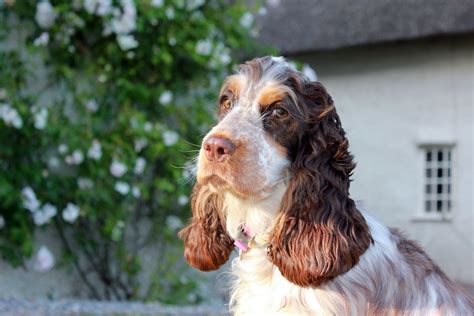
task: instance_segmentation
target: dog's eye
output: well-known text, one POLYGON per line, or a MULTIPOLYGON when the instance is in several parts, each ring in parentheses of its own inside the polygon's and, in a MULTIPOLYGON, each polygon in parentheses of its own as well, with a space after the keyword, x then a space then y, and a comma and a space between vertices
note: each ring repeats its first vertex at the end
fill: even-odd
POLYGON ((280 119, 286 118, 288 115, 288 111, 281 107, 276 107, 278 108, 273 109, 272 114, 273 117, 280 119))
POLYGON ((224 98, 221 102, 221 107, 222 109, 227 111, 228 110, 232 107, 232 103, 230 99, 226 98, 224 98))

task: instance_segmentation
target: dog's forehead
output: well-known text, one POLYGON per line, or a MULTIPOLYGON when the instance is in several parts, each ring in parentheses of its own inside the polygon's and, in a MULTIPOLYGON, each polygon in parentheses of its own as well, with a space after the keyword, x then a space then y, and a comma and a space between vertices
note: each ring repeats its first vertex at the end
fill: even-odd
POLYGON ((237 107, 255 112, 259 112, 259 102, 268 102, 272 99, 275 99, 288 92, 283 83, 288 77, 290 72, 295 70, 285 61, 283 57, 271 57, 266 57, 255 59, 238 66, 235 74, 227 78, 223 85, 221 93, 229 91, 237 101, 235 105, 237 107))

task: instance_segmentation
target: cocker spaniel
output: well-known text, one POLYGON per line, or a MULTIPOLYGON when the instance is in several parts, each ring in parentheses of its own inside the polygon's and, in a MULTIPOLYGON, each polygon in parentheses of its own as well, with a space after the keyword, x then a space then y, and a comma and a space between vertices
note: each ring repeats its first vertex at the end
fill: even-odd
POLYGON ((178 235, 184 240, 185 250, 184 255, 190 266, 203 271, 216 270, 227 261, 236 246, 241 254, 232 263, 232 273, 235 277, 230 303, 231 312, 241 315, 472 315, 474 308, 473 300, 458 289, 416 243, 403 237, 398 230, 387 228, 359 209, 349 195, 350 178, 355 166, 343 128, 332 99, 320 83, 311 81, 280 58, 265 57, 254 59, 239 66, 235 74, 227 78, 220 92, 218 107, 219 122, 204 138, 198 159, 197 180, 192 196, 192 220, 178 235))

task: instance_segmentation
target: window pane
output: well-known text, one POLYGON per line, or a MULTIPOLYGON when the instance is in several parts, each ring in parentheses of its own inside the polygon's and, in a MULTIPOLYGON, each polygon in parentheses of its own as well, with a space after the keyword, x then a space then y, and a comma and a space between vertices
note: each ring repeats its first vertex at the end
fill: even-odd
POLYGON ((448 207, 448 211, 452 210, 451 209, 451 205, 452 207, 451 203, 452 205, 451 200, 449 200, 447 201, 448 207))
POLYGON ((432 154, 430 150, 427 150, 426 155, 426 161, 430 162, 431 160, 432 162, 432 154))
POLYGON ((429 200, 425 201, 425 210, 428 212, 432 211, 431 210, 431 202, 432 201, 429 200))
POLYGON ((443 211, 442 210, 442 202, 441 200, 437 200, 436 203, 436 210, 439 212, 443 211))
POLYGON ((437 177, 440 178, 442 177, 443 173, 443 169, 439 168, 437 170, 437 177))
POLYGON ((432 172, 432 170, 428 168, 427 170, 426 168, 426 176, 429 178, 431 178, 432 172))
POLYGON ((450 177, 451 177, 451 170, 449 167, 447 170, 447 176, 450 177))
POLYGON ((447 193, 451 193, 451 184, 448 184, 447 187, 447 193))
POLYGON ((429 193, 427 194, 431 193, 431 186, 432 185, 428 184, 426 186, 425 192, 426 190, 426 193, 429 193))
POLYGON ((447 160, 450 161, 451 161, 451 150, 448 150, 448 152, 447 156, 448 156, 447 160))
POLYGON ((440 194, 442 193, 442 184, 438 184, 437 187, 437 193, 440 194))
POLYGON ((443 161, 443 154, 442 150, 438 150, 438 155, 437 160, 439 161, 443 161))

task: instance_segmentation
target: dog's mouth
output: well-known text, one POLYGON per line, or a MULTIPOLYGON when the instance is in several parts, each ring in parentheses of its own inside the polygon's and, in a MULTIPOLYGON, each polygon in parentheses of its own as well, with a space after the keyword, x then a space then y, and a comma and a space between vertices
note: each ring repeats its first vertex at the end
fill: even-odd
POLYGON ((218 175, 214 174, 204 179, 205 184, 207 184, 219 189, 220 188, 228 187, 229 186, 227 182, 221 177, 218 175))
POLYGON ((209 186, 211 190, 215 192, 228 190, 232 190, 232 186, 231 183, 219 175, 214 173, 215 174, 211 174, 204 177, 198 177, 198 181, 201 185, 208 186, 209 186))
POLYGON ((272 185, 266 186, 262 188, 258 188, 254 186, 244 187, 234 184, 228 181, 219 175, 213 174, 206 177, 199 179, 199 183, 203 185, 209 186, 212 191, 217 192, 221 192, 226 191, 231 193, 241 198, 245 199, 252 198, 258 200, 265 198, 269 196, 273 190, 274 186, 272 185))

